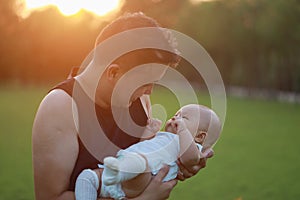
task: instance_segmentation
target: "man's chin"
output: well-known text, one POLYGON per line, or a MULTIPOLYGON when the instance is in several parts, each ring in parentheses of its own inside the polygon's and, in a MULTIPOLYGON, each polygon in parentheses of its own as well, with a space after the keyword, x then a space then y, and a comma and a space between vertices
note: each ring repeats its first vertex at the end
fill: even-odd
POLYGON ((124 103, 120 104, 122 103, 116 104, 111 105, 116 108, 118 107, 121 108, 129 108, 130 107, 132 103, 130 102, 126 104, 124 103))
POLYGON ((138 97, 130 99, 130 104, 138 99, 140 97, 138 97))

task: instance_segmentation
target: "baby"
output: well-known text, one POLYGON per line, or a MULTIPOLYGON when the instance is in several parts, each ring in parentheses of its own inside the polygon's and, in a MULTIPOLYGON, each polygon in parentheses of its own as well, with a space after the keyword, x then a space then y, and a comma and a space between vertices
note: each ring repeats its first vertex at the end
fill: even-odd
MULTIPOLYGON (((188 170, 199 163, 201 157, 203 157, 202 153, 206 150, 213 147, 220 135, 221 131, 221 123, 215 112, 205 106, 193 104, 189 104, 181 108, 172 118, 167 121, 165 128, 165 132, 158 132, 161 125, 161 121, 154 119, 149 120, 144 133, 152 132, 155 137, 138 143, 118 152, 116 157, 106 157, 104 160, 104 165, 99 165, 99 167, 104 168, 102 176, 100 197, 104 197, 117 199, 132 198, 137 196, 142 193, 149 183, 152 175, 154 175, 166 164, 170 166, 170 169, 163 181, 168 181, 176 178, 179 168, 175 161, 179 160, 188 170)), ((77 178, 75 190, 75 195, 77 200, 97 200, 97 191, 99 187, 99 176, 94 170, 86 169, 77 178)))

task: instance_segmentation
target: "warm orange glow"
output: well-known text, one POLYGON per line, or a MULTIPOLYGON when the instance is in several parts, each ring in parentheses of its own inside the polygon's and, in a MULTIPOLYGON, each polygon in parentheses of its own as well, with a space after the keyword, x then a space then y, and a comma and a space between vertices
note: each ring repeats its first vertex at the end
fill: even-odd
POLYGON ((41 10, 49 6, 55 6, 62 14, 66 16, 70 16, 75 14, 82 10, 84 10, 93 13, 93 14, 98 16, 102 16, 116 9, 120 6, 120 1, 122 0, 20 0, 22 1, 20 2, 24 4, 24 8, 21 12, 20 15, 24 17, 28 15, 33 11, 37 10, 41 10))
POLYGON ((213 1, 217 1, 215 0, 190 0, 191 3, 196 4, 204 2, 213 1))

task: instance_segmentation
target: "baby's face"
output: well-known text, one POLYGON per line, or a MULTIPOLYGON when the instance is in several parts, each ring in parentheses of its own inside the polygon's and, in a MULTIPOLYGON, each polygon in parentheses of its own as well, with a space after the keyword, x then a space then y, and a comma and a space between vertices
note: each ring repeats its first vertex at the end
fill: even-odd
POLYGON ((196 134, 198 128, 199 122, 199 113, 197 112, 198 107, 197 107, 193 105, 189 106, 186 106, 181 109, 170 119, 166 122, 165 131, 175 133, 175 134, 177 133, 177 129, 173 123, 176 118, 182 118, 182 119, 185 124, 186 128, 190 131, 193 136, 196 134))

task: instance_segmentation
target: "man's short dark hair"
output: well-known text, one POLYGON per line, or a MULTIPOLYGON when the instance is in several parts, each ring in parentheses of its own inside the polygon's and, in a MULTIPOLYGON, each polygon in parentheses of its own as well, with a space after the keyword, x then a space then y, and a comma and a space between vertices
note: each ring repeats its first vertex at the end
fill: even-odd
MULTIPOLYGON (((159 63, 168 65, 172 66, 176 66, 180 60, 180 56, 174 53, 163 50, 157 49, 146 48, 144 49, 140 49, 129 52, 121 56, 112 63, 120 64, 120 66, 124 65, 129 66, 135 66, 148 63, 159 63)), ((96 45, 97 45, 112 36, 121 32, 133 29, 139 28, 152 27, 156 27, 160 28, 161 27, 157 21, 147 16, 141 12, 134 13, 127 13, 121 16, 113 21, 104 28, 99 35, 96 41, 96 45)), ((162 29, 161 35, 164 41, 168 43, 168 38, 165 38, 164 34, 162 29)), ((169 43, 170 48, 176 50, 169 43)))

